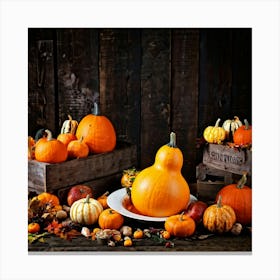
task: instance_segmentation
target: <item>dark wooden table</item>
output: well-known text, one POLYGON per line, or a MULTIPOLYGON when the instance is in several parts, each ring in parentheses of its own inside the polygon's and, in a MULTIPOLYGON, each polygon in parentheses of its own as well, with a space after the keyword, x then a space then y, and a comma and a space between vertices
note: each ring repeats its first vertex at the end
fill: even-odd
MULTIPOLYGON (((71 240, 65 240, 53 235, 50 235, 44 238, 45 244, 37 241, 31 244, 28 244, 29 253, 40 252, 101 252, 158 252, 162 251, 167 252, 234 252, 252 253, 252 234, 249 229, 245 228, 240 235, 236 236, 230 233, 228 233, 221 235, 208 235, 211 234, 201 227, 197 228, 196 232, 192 237, 186 238, 175 238, 173 237, 169 240, 164 241, 156 238, 133 239, 133 247, 124 247, 122 243, 123 242, 117 243, 115 247, 111 247, 106 244, 101 244, 96 240, 87 239, 86 237, 82 236, 75 237, 71 240), (172 242, 173 247, 166 247, 166 242, 172 242)), ((153 224, 147 223, 139 224, 136 225, 142 229, 151 227, 162 228, 163 224, 159 223, 153 224)), ((126 220, 125 224, 135 228, 135 225, 126 220)))

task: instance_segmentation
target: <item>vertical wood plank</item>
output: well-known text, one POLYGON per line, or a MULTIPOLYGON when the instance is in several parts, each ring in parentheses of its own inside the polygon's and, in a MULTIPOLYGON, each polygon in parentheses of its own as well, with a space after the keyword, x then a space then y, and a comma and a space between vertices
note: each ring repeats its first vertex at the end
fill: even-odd
POLYGON ((28 135, 35 136, 37 130, 41 128, 47 128, 55 132, 55 93, 54 68, 54 50, 53 29, 44 29, 30 28, 28 31, 28 135))
POLYGON ((93 93, 99 91, 98 55, 98 38, 99 30, 97 29, 77 28, 75 29, 57 29, 57 65, 58 87, 59 117, 59 127, 61 127, 64 120, 67 119, 67 115, 70 114, 75 119, 79 121, 86 115, 91 112, 93 105, 93 93))
POLYGON ((239 116, 242 121, 246 118, 250 123, 252 119, 252 29, 248 28, 244 28, 240 29, 233 29, 233 56, 232 63, 233 71, 232 102, 232 114, 239 116))
POLYGON ((110 118, 114 125, 116 130, 118 139, 124 141, 139 145, 140 109, 140 73, 141 57, 140 30, 136 29, 105 29, 100 32, 100 100, 102 112, 110 118))
POLYGON ((170 124, 170 57, 171 53, 170 48, 170 29, 142 29, 142 54, 141 77, 141 159, 141 167, 143 168, 152 164, 157 150, 163 145, 169 142, 170 124))
POLYGON ((195 181, 196 157, 196 148, 195 146, 197 134, 198 118, 198 99, 199 61, 199 31, 195 29, 175 29, 172 33, 172 64, 171 68, 172 72, 172 124, 171 123, 172 130, 177 134, 177 144, 183 153, 184 159, 182 173, 187 181, 195 181))
POLYGON ((204 128, 209 125, 214 125, 216 121, 219 117, 224 120, 228 118, 232 118, 231 104, 232 76, 232 29, 222 29, 218 28, 216 29, 201 29, 200 58, 200 88, 199 111, 199 134, 202 136, 204 128))

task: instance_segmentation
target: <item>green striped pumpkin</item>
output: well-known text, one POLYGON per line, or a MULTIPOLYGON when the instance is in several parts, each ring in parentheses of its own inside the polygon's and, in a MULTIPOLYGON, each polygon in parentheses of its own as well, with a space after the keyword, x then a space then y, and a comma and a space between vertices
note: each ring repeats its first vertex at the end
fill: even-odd
POLYGON ((83 225, 92 225, 97 222, 100 214, 103 210, 101 203, 94 199, 89 197, 89 195, 87 195, 87 197, 76 201, 73 203, 70 209, 70 217, 72 221, 83 225))

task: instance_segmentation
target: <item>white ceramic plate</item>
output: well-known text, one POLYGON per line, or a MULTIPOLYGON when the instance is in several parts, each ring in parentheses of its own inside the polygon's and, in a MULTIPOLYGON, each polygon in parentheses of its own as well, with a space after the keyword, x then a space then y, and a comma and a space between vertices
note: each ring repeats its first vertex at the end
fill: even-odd
MULTIPOLYGON (((124 216, 134 219, 145 221, 162 222, 163 222, 168 218, 166 217, 153 217, 136 214, 127 210, 127 209, 123 207, 122 202, 126 194, 126 188, 122 188, 115 191, 108 196, 107 201, 108 206, 118 212, 124 216)), ((190 203, 193 201, 197 201, 197 200, 196 196, 190 195, 190 203)))

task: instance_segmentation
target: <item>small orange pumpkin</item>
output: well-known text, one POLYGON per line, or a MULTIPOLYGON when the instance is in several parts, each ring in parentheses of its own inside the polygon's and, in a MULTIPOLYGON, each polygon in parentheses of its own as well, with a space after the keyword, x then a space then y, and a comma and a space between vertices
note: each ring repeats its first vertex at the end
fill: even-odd
POLYGON ((83 142, 83 137, 82 137, 78 140, 74 140, 69 143, 67 147, 68 154, 68 158, 85 158, 88 156, 89 152, 89 148, 87 144, 83 142))
POLYGON ((108 191, 104 193, 104 194, 97 198, 97 199, 100 203, 102 206, 104 210, 110 207, 108 206, 107 201, 107 200, 109 192, 108 191))
POLYGON ((219 196, 217 203, 217 204, 210 205, 204 212, 203 217, 203 226, 211 232, 219 233, 219 234, 230 231, 232 227, 236 221, 236 216, 234 211, 232 207, 228 205, 222 205, 222 196, 219 196))
POLYGON ((44 192, 40 194, 35 197, 39 200, 41 205, 45 205, 47 204, 53 207, 56 206, 60 205, 60 203, 59 199, 56 195, 46 192, 44 192))
POLYGON ((28 226, 28 233, 38 233, 40 230, 40 225, 38 223, 32 222, 33 223, 29 223, 28 226))
POLYGON ((242 146, 243 145, 251 145, 252 143, 252 125, 251 127, 246 119, 244 121, 245 125, 243 125, 236 130, 233 136, 233 142, 238 145, 242 146))
POLYGON ((193 219, 183 212, 182 213, 177 215, 173 215, 167 218, 164 224, 165 230, 169 232, 172 235, 178 237, 187 237, 193 235, 195 231, 196 227, 195 221, 193 219))
POLYGON ((83 136, 84 141, 88 146, 91 153, 100 153, 109 152, 115 149, 116 143, 116 133, 113 125, 111 121, 105 116, 100 114, 98 105, 95 101, 94 106, 93 113, 86 116, 81 120, 77 128, 76 133, 77 138, 79 139, 83 136))
POLYGON ((122 215, 116 211, 110 208, 106 208, 108 209, 103 210, 100 215, 98 219, 98 223, 101 229, 114 229, 118 230, 123 225, 124 221, 124 219, 122 215))
POLYGON ((52 134, 50 130, 46 130, 47 136, 47 138, 42 138, 36 143, 35 152, 35 158, 37 161, 49 163, 58 163, 66 161, 67 157, 67 149, 65 145, 60 141, 52 138, 52 134))
POLYGON ((230 206, 234 209, 236 216, 236 222, 238 222, 244 225, 251 224, 252 220, 252 189, 249 187, 245 185, 247 180, 247 177, 245 172, 237 184, 231 184, 223 187, 217 194, 216 201, 220 195, 223 199, 223 204, 229 205, 230 206))
POLYGON ((61 141, 66 147, 67 147, 70 142, 76 140, 77 140, 77 138, 75 134, 69 133, 62 133, 64 134, 60 134, 57 136, 57 140, 61 141))

